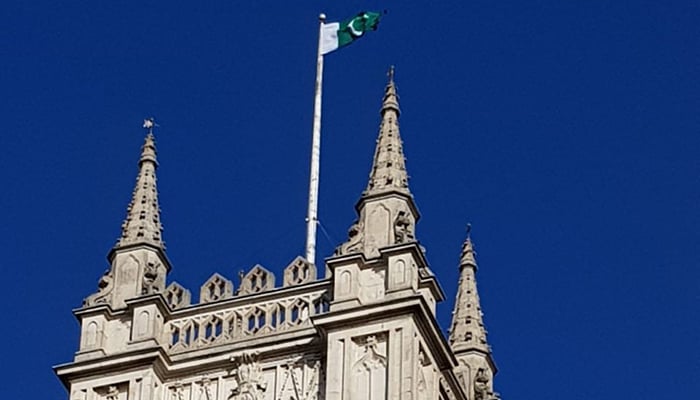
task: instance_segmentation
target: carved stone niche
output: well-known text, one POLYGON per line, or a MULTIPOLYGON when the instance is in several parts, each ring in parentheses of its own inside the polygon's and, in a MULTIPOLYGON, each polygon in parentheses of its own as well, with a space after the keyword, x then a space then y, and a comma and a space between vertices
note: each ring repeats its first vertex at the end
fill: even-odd
POLYGON ((385 400, 387 387, 387 336, 385 332, 375 334, 361 337, 352 338, 352 365, 348 376, 346 377, 347 381, 352 383, 349 389, 350 400, 385 400))
POLYGON ((275 285, 275 276, 271 272, 260 265, 256 265, 253 269, 246 274, 242 279, 239 291, 240 295, 252 294, 274 289, 275 285))
POLYGON ((202 286, 200 292, 200 303, 208 303, 232 297, 233 293, 233 283, 215 272, 202 286))
POLYGON ((303 284, 317 280, 317 270, 315 266, 307 261, 304 257, 298 256, 284 269, 284 279, 283 286, 285 287, 303 284))
POLYGON ((180 285, 176 282, 172 282, 166 289, 164 295, 167 303, 171 309, 177 309, 189 306, 191 303, 191 296, 190 291, 186 289, 180 285))

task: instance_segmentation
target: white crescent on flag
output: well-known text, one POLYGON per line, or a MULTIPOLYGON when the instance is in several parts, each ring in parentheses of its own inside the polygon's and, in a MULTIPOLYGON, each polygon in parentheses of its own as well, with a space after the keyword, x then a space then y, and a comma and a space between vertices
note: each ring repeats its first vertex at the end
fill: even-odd
POLYGON ((349 27, 350 32, 353 36, 358 37, 362 36, 364 32, 361 30, 356 30, 353 25, 355 21, 359 18, 364 18, 364 15, 363 15, 352 19, 348 24, 348 29, 349 27))

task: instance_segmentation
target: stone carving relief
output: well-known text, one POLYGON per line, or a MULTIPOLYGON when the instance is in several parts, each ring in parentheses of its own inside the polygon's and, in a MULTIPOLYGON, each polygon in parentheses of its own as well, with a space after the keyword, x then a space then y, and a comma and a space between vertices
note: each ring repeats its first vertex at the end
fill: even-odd
POLYGON ((268 290, 274 289, 275 285, 275 277, 272 273, 260 265, 256 265, 253 269, 244 276, 242 280, 239 292, 241 295, 257 293, 268 290))
POLYGON ((348 381, 351 386, 350 392, 352 400, 386 400, 387 361, 386 354, 387 351, 386 334, 379 334, 353 339, 357 354, 356 359, 352 366, 350 379, 348 381))
POLYGON ((378 268, 372 268, 360 271, 358 282, 359 286, 359 293, 358 297, 361 303, 363 304, 377 301, 383 298, 385 293, 385 279, 386 271, 378 268))
POLYGON ((284 271, 284 281, 283 283, 284 287, 303 284, 317 280, 317 270, 315 266, 302 257, 300 255, 286 267, 284 271))
POLYGON ((231 281, 226 279, 217 273, 214 273, 202 286, 200 292, 200 303, 208 303, 232 297, 233 293, 233 284, 231 281))
POLYGON ((160 283, 163 279, 159 275, 158 269, 162 268, 162 263, 149 261, 146 264, 144 268, 142 282, 142 289, 141 294, 144 295, 152 294, 161 292, 162 288, 160 283))
POLYGON ((276 399, 279 400, 316 400, 318 397, 320 375, 320 360, 302 360, 295 363, 291 362, 282 368, 283 374, 276 399))
POLYGON ((83 306, 91 306, 96 304, 105 303, 107 302, 109 294, 113 291, 113 284, 114 278, 113 274, 111 270, 106 270, 103 275, 100 279, 98 283, 98 287, 97 292, 85 298, 83 302, 83 306))
POLYGON ((267 381, 263 378, 262 369, 259 363, 259 358, 257 353, 244 353, 240 355, 232 357, 230 361, 234 362, 235 368, 233 372, 234 378, 227 400, 263 400, 267 386, 267 381))
POLYGON ((359 252, 362 252, 363 248, 363 241, 364 233, 363 226, 362 222, 356 220, 351 226, 348 231, 348 240, 335 249, 334 255, 341 255, 359 252))
POLYGON ((489 375, 484 368, 479 368, 474 379, 474 400, 496 400, 499 398, 498 394, 493 392, 491 389, 490 379, 489 375))
POLYGON ((411 242, 415 240, 414 229, 414 224, 412 220, 409 216, 408 211, 404 210, 399 212, 394 222, 394 242, 397 244, 411 242))
POLYGON ((119 399, 119 395, 120 393, 116 386, 109 386, 105 397, 106 400, 117 400, 119 399))
POLYGON ((167 303, 171 309, 177 309, 189 306, 191 301, 191 296, 190 291, 186 289, 180 285, 176 282, 172 282, 165 290, 165 298, 167 303))
POLYGON ((104 400, 126 400, 126 391, 128 386, 125 382, 121 384, 115 384, 102 387, 95 390, 97 394, 99 399, 104 400))

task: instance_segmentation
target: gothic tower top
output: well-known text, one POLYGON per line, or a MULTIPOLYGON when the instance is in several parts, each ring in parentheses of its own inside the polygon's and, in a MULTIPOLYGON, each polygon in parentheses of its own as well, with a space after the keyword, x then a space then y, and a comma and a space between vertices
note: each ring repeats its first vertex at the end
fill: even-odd
POLYGON ((420 216, 414 202, 408 186, 408 177, 398 121, 400 111, 396 86, 394 80, 394 68, 391 67, 388 74, 388 81, 384 93, 381 110, 381 122, 368 184, 356 206, 358 218, 349 229, 347 241, 336 249, 335 255, 342 255, 352 253, 363 253, 365 257, 372 258, 379 255, 378 249, 403 243, 416 242, 415 225, 420 216))
POLYGON ((148 130, 142 150, 139 162, 139 171, 131 201, 127 209, 127 214, 122 226, 122 234, 114 248, 120 248, 134 244, 148 244, 164 250, 165 244, 162 239, 163 228, 160 219, 160 211, 155 173, 158 166, 156 155, 155 139, 152 132, 153 120, 148 118, 143 125, 148 130))
POLYGON ((92 306, 104 303, 115 309, 125 308, 126 300, 140 296, 163 292, 165 288, 166 276, 171 267, 170 263, 165 254, 165 245, 162 239, 163 228, 161 223, 155 172, 158 166, 154 136, 152 131, 155 124, 152 118, 144 121, 143 127, 148 129, 138 162, 139 170, 131 201, 127 209, 127 214, 122 226, 121 236, 108 255, 110 267, 99 281, 97 291, 85 299, 84 306, 92 306))

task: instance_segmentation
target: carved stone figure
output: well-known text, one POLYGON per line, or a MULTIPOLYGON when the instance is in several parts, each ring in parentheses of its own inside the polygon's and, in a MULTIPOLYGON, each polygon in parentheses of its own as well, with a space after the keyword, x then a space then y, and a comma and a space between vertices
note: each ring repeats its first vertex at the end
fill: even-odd
POLYGON ((234 372, 234 380, 230 395, 227 399, 236 400, 262 400, 267 387, 267 382, 263 379, 262 370, 259 364, 257 353, 244 353, 231 359, 236 365, 234 372))
POLYGON ((488 383, 489 385, 489 379, 486 375, 484 369, 479 368, 476 375, 475 379, 474 388, 474 394, 475 400, 490 400, 488 383))
POLYGON ((119 398, 119 391, 116 386, 111 385, 110 387, 109 385, 106 395, 106 400, 118 400, 119 398))
POLYGON ((107 301, 107 297, 111 292, 113 288, 113 277, 110 270, 106 270, 103 275, 100 279, 98 283, 98 291, 84 299, 83 304, 84 306, 88 306, 101 303, 105 303, 107 301))
POLYGON ((356 220, 351 226, 348 231, 348 240, 340 246, 335 250, 335 254, 338 255, 353 253, 362 251, 363 247, 362 242, 363 236, 363 227, 362 223, 356 220))
POLYGON ((399 212, 394 222, 394 231, 395 243, 405 243, 414 240, 414 235, 412 231, 412 223, 410 219, 405 211, 399 211, 399 212))
POLYGON ((148 262, 144 268, 144 272, 142 290, 143 295, 158 293, 159 289, 156 284, 156 280, 158 277, 158 272, 157 268, 158 266, 151 262, 148 262))

